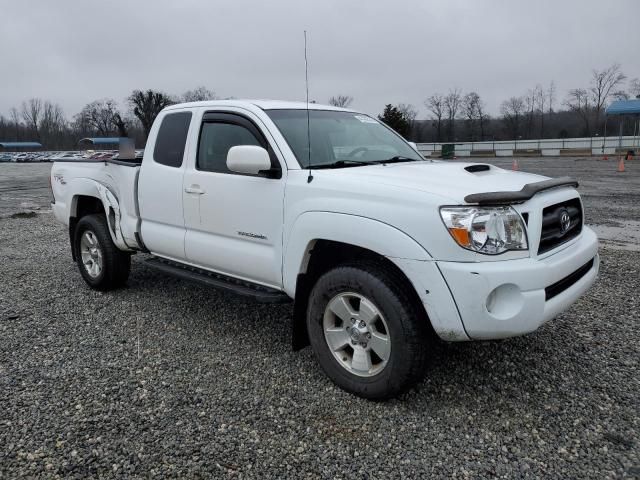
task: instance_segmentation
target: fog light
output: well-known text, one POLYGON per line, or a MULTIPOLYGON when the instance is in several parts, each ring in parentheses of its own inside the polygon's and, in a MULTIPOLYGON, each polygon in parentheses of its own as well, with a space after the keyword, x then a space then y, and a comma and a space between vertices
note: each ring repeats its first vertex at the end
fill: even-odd
POLYGON ((503 284, 492 291, 487 298, 486 305, 487 311, 496 318, 502 320, 510 319, 519 314, 523 307, 524 303, 524 298, 520 289, 514 284, 503 284))

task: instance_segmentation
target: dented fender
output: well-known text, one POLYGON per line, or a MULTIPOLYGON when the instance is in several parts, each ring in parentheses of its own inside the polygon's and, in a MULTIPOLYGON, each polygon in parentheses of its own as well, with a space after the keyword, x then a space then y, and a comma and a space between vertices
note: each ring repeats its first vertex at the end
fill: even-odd
POLYGON ((119 249, 129 251, 133 251, 133 249, 128 246, 122 234, 121 227, 121 212, 119 203, 117 198, 106 186, 95 181, 90 180, 96 184, 96 188, 105 209, 105 213, 107 220, 108 228, 114 242, 119 249))

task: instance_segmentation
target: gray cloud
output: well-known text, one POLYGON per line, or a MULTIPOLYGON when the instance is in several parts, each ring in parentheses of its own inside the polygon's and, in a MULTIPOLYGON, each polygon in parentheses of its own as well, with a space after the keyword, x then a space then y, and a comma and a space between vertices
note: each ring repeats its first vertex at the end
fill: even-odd
POLYGON ((307 0, 252 1, 158 0, 121 0, 103 1, 71 0, 0 0, 0 114, 29 97, 42 97, 60 103, 69 117, 95 98, 111 97, 121 102, 133 88, 154 88, 177 94, 201 84, 226 97, 304 99, 303 29, 309 31, 310 97, 322 103, 338 92, 355 96, 354 107, 370 113, 380 113, 385 103, 413 103, 426 116, 422 103, 429 94, 454 87, 478 91, 494 114, 505 97, 522 94, 537 83, 545 85, 554 79, 560 100, 568 89, 588 84, 590 71, 619 61, 628 77, 640 77, 638 57, 639 31, 624 20, 640 15, 638 0, 607 2, 593 0, 539 1, 509 0, 453 1, 307 0))

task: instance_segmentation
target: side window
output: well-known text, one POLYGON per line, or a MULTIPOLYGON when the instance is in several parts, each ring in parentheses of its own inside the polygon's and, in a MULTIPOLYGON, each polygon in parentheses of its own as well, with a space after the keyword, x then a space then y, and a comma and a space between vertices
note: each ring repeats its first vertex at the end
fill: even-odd
POLYGON ((251 131, 243 126, 234 123, 212 122, 204 122, 202 126, 199 143, 199 147, 197 161, 196 165, 198 170, 214 172, 229 173, 233 173, 226 166, 227 153, 232 146, 249 145, 261 146, 260 142, 251 131))
POLYGON ((171 167, 180 167, 182 164, 189 126, 192 116, 191 112, 179 112, 166 115, 163 119, 159 129, 155 144, 153 157, 156 162, 171 167))

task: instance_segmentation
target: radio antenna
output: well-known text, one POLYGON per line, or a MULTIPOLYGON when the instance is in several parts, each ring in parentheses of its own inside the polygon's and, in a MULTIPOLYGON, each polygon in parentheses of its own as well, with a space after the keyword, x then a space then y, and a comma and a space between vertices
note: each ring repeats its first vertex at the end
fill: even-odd
POLYGON ((311 150, 310 127, 309 95, 308 69, 307 48, 307 32, 308 31, 304 30, 304 47, 305 69, 305 76, 306 98, 307 129, 308 156, 308 160, 307 164, 308 168, 308 174, 307 183, 310 183, 313 179, 311 168, 311 150))

